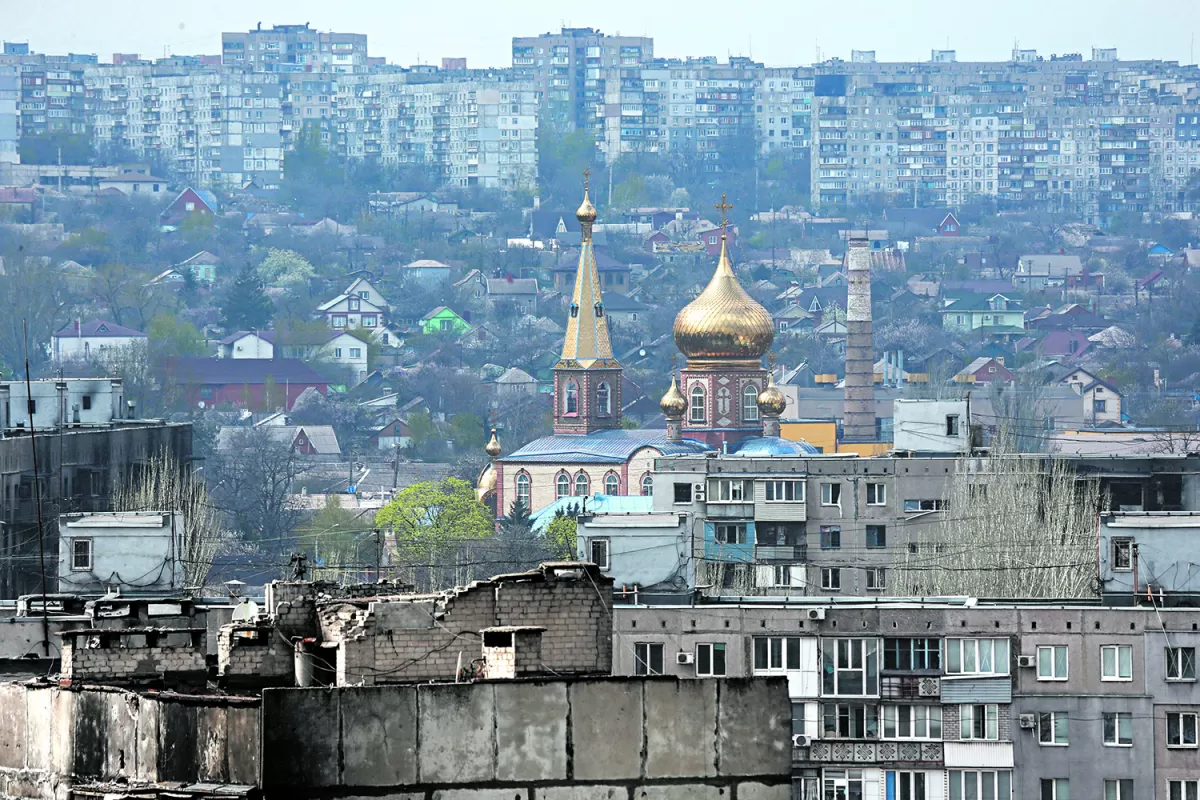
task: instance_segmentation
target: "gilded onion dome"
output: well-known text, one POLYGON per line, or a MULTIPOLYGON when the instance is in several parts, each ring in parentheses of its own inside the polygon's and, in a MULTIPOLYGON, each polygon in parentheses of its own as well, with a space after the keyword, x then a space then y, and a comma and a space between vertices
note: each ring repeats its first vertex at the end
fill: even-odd
POLYGON ((768 373, 768 385, 757 395, 757 404, 762 416, 777 417, 782 415, 786 407, 786 399, 782 392, 776 387, 773 371, 768 373))
POLYGON ((662 411, 668 419, 682 418, 687 410, 687 400, 679 390, 673 370, 672 373, 672 379, 670 387, 660 400, 659 404, 662 411))
POLYGON ((485 451, 488 456, 493 459, 497 458, 501 452, 501 446, 498 440, 496 427, 491 429, 491 437, 485 446, 485 451))
POLYGON ((700 295, 680 311, 674 324, 674 340, 679 350, 690 360, 723 359, 759 360, 771 345, 774 337, 773 321, 769 313, 744 290, 733 271, 728 256, 726 238, 723 234, 719 261, 712 279, 700 295))
POLYGON ((587 188, 585 188, 585 197, 576 212, 576 216, 581 225, 589 226, 594 223, 597 217, 597 210, 590 200, 587 188))

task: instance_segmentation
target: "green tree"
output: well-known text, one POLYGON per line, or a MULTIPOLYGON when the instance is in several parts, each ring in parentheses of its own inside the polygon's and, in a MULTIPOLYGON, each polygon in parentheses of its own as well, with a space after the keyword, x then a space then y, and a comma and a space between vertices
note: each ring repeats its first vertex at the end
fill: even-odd
POLYGON ((28 134, 21 137, 19 145, 20 163, 46 165, 51 164, 78 165, 91 163, 93 155, 93 144, 90 135, 53 132, 36 134, 28 134))
POLYGON ((413 484, 403 490, 376 514, 376 526, 389 529, 394 546, 395 566, 404 579, 423 591, 454 581, 457 575, 456 556, 460 544, 481 541, 494 533, 494 522, 487 508, 476 499, 474 489, 470 483, 454 478, 448 478, 440 482, 423 482, 413 484))
POLYGON ((542 202, 554 202, 572 208, 570 202, 578 203, 581 192, 581 183, 584 170, 596 161, 596 143, 592 134, 584 129, 565 133, 547 124, 539 127, 537 139, 539 183, 543 194, 542 202))
POLYGON ((297 530, 299 549, 310 554, 317 569, 321 570, 320 579, 333 580, 361 578, 361 568, 375 563, 375 541, 373 537, 361 535, 371 528, 372 519, 363 517, 367 510, 355 510, 344 508, 338 495, 329 495, 323 508, 319 510, 297 530))
POLYGON ((169 312, 159 312, 152 320, 146 331, 150 350, 149 354, 152 362, 158 362, 167 357, 198 357, 204 355, 204 347, 201 333, 195 325, 169 312))
POLYGON ((423 453, 428 447, 430 442, 437 434, 436 426, 430 414, 426 411, 420 410, 411 413, 408 418, 408 426, 412 449, 418 453, 423 453))
POLYGON ((262 283, 251 267, 247 266, 241 270, 223 299, 221 306, 222 324, 229 330, 250 330, 264 327, 270 322, 274 308, 266 295, 262 283))
POLYGON ((453 415, 449 421, 449 439, 454 442, 456 452, 474 452, 482 449, 485 443, 483 421, 475 414, 463 412, 453 415))
POLYGON ((315 267, 296 251, 272 248, 257 269, 258 275, 268 285, 294 289, 308 286, 309 281, 315 274, 315 267))
POLYGON ((576 560, 578 547, 577 542, 577 524, 575 519, 560 512, 547 524, 544 534, 547 547, 553 552, 555 557, 561 560, 576 560))

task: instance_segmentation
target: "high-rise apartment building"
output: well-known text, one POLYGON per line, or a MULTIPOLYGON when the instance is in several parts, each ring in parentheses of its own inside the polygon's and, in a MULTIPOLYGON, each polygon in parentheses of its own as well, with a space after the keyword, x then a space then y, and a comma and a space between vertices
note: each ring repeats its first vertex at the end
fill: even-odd
POLYGON ((363 34, 319 32, 308 25, 276 25, 268 30, 262 29, 261 22, 257 29, 242 33, 228 32, 222 34, 222 63, 228 66, 243 67, 258 72, 285 72, 362 73, 367 71, 367 36, 363 34))
POLYGON ((19 110, 20 98, 20 80, 19 73, 15 68, 0 66, 0 163, 19 164, 19 130, 20 114, 19 110))
POLYGON ((514 37, 512 44, 512 65, 515 79, 533 81, 541 100, 541 123, 562 131, 589 130, 600 140, 604 138, 607 119, 621 117, 620 104, 610 102, 609 82, 621 78, 610 71, 615 69, 636 67, 653 59, 653 38, 609 35, 591 28, 564 28, 558 33, 548 33, 533 37, 514 37))

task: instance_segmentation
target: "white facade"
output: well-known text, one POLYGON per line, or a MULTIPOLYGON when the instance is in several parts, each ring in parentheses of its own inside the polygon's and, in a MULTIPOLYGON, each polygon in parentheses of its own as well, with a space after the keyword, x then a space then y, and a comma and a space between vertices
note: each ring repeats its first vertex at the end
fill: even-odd
POLYGON ((107 353, 111 355, 113 351, 144 347, 147 340, 144 334, 133 336, 103 335, 56 336, 51 340, 52 359, 58 363, 74 360, 86 361, 101 358, 107 353))
POLYGON ((184 549, 184 518, 180 512, 123 512, 65 515, 59 519, 60 540, 58 572, 58 591, 63 593, 104 594, 114 588, 119 591, 172 593, 184 588, 184 572, 182 560, 184 549))
POLYGON ((228 344, 221 344, 218 351, 218 357, 236 359, 274 359, 274 344, 256 333, 246 333, 228 344))
POLYGON ((31 381, 28 392, 25 382, 20 380, 0 382, 0 429, 28 428, 31 413, 35 429, 53 429, 63 425, 107 425, 118 419, 128 418, 132 415, 124 400, 123 387, 121 379, 95 378, 68 378, 63 380, 47 379, 31 381), (31 396, 34 402, 27 402, 31 396))
POLYGON ((896 399, 893 406, 894 446, 897 451, 905 451, 941 453, 967 453, 969 439, 969 403, 965 400, 914 400, 896 399))

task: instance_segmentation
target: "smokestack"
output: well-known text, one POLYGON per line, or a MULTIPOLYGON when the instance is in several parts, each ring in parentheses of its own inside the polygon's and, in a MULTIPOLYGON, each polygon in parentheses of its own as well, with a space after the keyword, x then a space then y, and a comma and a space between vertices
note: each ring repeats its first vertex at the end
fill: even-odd
POLYGON ((843 438, 849 442, 868 442, 876 440, 875 419, 871 314, 870 253, 867 238, 850 238, 848 245, 847 263, 849 282, 847 304, 846 374, 844 391, 843 438))

